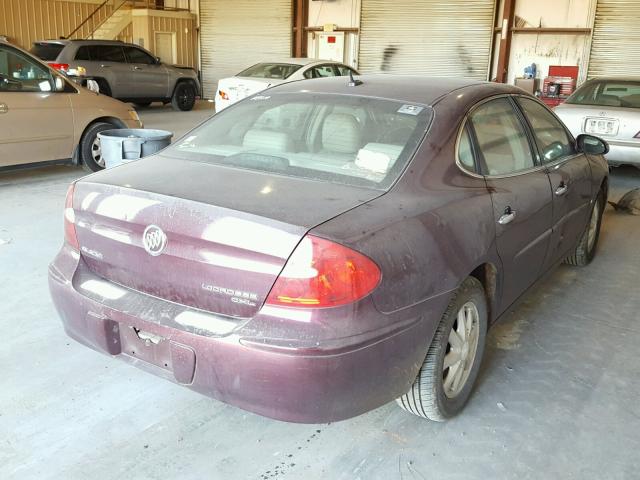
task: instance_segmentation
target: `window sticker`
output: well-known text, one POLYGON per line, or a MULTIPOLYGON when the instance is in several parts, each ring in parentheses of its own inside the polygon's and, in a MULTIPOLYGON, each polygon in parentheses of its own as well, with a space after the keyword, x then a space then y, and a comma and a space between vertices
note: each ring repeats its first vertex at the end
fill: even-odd
POLYGON ((398 113, 406 114, 415 116, 419 114, 425 108, 421 106, 405 104, 400 107, 397 112, 398 113))

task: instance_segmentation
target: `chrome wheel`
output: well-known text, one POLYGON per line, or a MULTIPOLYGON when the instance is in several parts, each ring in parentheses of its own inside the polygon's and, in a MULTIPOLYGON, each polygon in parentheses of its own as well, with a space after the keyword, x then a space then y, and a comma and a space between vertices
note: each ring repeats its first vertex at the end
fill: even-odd
POLYGON ((597 235, 600 212, 600 202, 596 199, 592 213, 588 229, 587 238, 587 250, 589 253, 593 249, 596 239, 597 235))
POLYGON ((104 159, 102 157, 101 150, 100 139, 96 136, 91 146, 91 154, 92 158, 96 164, 103 168, 105 167, 104 159))
POLYGON ((458 311, 456 320, 453 325, 449 334, 447 348, 443 363, 443 386, 445 395, 449 398, 454 398, 460 393, 469 377, 477 353, 479 334, 479 314, 475 303, 470 301, 464 304, 458 311))

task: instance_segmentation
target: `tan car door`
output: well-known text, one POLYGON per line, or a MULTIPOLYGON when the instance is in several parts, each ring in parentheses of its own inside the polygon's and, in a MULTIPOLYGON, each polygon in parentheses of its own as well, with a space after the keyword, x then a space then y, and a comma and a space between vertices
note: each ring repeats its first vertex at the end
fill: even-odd
POLYGON ((50 70, 20 51, 6 44, 0 44, 0 167, 71 158, 73 148, 73 118, 69 93, 54 92, 53 76, 50 70))

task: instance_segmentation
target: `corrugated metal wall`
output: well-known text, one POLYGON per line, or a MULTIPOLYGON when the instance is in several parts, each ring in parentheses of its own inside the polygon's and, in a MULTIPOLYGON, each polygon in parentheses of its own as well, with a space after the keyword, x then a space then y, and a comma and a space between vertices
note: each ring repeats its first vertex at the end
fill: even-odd
POLYGON ((362 0, 359 60, 359 69, 363 72, 413 73, 434 76, 456 76, 484 80, 488 78, 493 29, 495 0, 396 0, 392 2, 387 0, 362 0))
POLYGON ((213 99, 219 79, 233 75, 251 65, 267 59, 287 58, 291 56, 292 29, 292 0, 207 0, 200 3, 200 30, 201 54, 204 97, 213 99))
POLYGON ((133 43, 133 25, 131 22, 122 32, 118 35, 116 39, 120 41, 129 43, 133 43))
POLYGON ((598 0, 596 12, 588 71, 588 77, 607 76, 640 76, 640 0, 598 0))
POLYGON ((196 28, 195 19, 177 18, 172 18, 161 16, 155 16, 151 15, 149 19, 150 34, 149 37, 149 45, 145 47, 155 52, 155 37, 154 32, 168 32, 175 33, 176 37, 176 63, 182 65, 195 67, 197 63, 196 56, 196 28))
MULTIPOLYGON (((54 39, 67 35, 73 30, 100 5, 94 3, 72 2, 48 0, 0 0, 0 35, 6 35, 12 43, 22 47, 28 49, 35 40, 54 39)), ((96 26, 106 19, 111 12, 112 7, 107 5, 98 11, 94 18, 96 26)), ((89 21, 73 38, 85 38, 91 33, 91 26, 89 21)))

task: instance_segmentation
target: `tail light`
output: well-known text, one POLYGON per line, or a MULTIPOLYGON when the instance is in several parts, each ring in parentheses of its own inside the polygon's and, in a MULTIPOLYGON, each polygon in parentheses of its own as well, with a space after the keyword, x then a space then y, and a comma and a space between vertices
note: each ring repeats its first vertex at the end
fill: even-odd
POLYGON ((71 184, 68 188, 65 201, 64 216, 64 234, 65 242, 76 250, 79 250, 79 243, 77 239, 75 225, 75 215, 73 207, 73 199, 75 184, 71 184))
POLYGON ((222 90, 219 90, 218 95, 219 93, 220 98, 224 100, 229 100, 229 97, 227 93, 222 90))
POLYGON ((69 64, 59 63, 49 63, 50 66, 55 69, 63 72, 67 72, 69 69, 69 64))
POLYGON ((368 295, 380 282, 381 274, 377 265, 369 258, 349 248, 324 239, 308 235, 297 246, 274 285, 266 301, 270 305, 314 308, 338 306, 354 302, 368 295))

